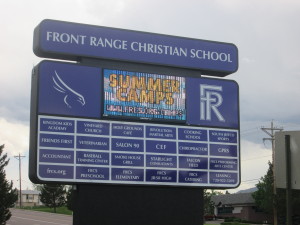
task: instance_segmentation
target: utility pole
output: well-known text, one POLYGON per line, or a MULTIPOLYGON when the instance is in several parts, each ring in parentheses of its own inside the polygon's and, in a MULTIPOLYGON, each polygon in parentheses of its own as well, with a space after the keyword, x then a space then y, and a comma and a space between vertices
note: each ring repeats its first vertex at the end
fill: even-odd
MULTIPOLYGON (((281 131, 284 129, 282 128, 274 127, 273 120, 271 122, 271 126, 270 128, 262 127, 261 126, 261 130, 265 132, 266 134, 270 136, 270 138, 263 138, 263 141, 270 140, 272 145, 272 156, 273 174, 273 192, 274 196, 276 195, 277 191, 276 192, 275 177, 275 171, 274 167, 275 157, 275 131, 281 131)), ((275 203, 273 207, 274 221, 274 225, 277 225, 277 209, 275 205, 275 203)))
POLYGON ((21 183, 21 179, 22 181, 21 176, 21 159, 25 157, 26 156, 21 156, 20 153, 16 156, 13 157, 16 158, 18 161, 19 159, 19 181, 20 195, 19 194, 20 201, 19 199, 20 209, 22 206, 22 191, 21 186, 22 188, 21 183))

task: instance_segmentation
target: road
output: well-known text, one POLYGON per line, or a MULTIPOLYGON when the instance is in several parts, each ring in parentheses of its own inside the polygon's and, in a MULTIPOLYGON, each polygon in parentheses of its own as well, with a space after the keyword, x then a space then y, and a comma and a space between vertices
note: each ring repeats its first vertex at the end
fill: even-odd
POLYGON ((7 220, 7 225, 72 225, 72 220, 73 220, 72 216, 66 215, 57 214, 41 212, 33 211, 29 210, 11 209, 9 210, 12 212, 12 216, 8 222, 7 220))

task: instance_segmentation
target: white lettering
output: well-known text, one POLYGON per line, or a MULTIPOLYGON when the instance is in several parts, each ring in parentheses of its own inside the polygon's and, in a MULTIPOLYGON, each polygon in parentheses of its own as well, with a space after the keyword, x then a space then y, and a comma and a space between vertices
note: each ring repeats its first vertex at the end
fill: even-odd
POLYGON ((120 50, 127 50, 127 42, 126 40, 112 39, 103 38, 99 37, 99 38, 94 37, 90 37, 90 45, 92 46, 106 48, 112 48, 120 50))
POLYGON ((228 62, 232 63, 231 59, 231 55, 228 53, 221 52, 221 53, 216 52, 206 51, 199 49, 191 49, 190 52, 190 58, 195 58, 203 60, 211 60, 215 61, 228 62))
POLYGON ((74 34, 62 33, 47 31, 46 38, 47 41, 58 42, 74 44, 79 44, 83 45, 85 44, 85 40, 86 36, 84 35, 74 34))
POLYGON ((222 90, 222 86, 206 85, 200 85, 200 119, 203 120, 211 120, 212 116, 212 111, 214 112, 217 117, 221 122, 225 122, 224 118, 219 111, 218 108, 223 102, 223 98, 221 94, 219 92, 223 91, 222 90))

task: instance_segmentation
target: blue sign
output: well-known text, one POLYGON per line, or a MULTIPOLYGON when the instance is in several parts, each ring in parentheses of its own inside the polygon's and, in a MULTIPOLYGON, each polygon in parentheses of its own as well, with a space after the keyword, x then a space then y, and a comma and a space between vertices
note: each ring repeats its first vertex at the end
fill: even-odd
POLYGON ((145 180, 144 179, 144 171, 141 169, 131 169, 117 168, 113 168, 112 171, 112 180, 117 181, 138 181, 136 182, 145 180))
POLYGON ((80 167, 76 167, 76 179, 79 180, 89 180, 87 181, 95 180, 93 181, 100 180, 108 180, 109 178, 109 170, 108 168, 96 167, 86 167, 78 166, 80 167))
POLYGON ((116 138, 112 138, 112 145, 111 150, 114 151, 121 151, 138 152, 143 152, 144 150, 144 142, 143 140, 129 139, 116 138))
POLYGON ((30 140, 30 178, 34 182, 90 183, 189 186, 208 188, 236 188, 240 181, 239 87, 235 81, 230 80, 195 77, 196 73, 223 77, 238 70, 238 50, 234 44, 171 36, 51 20, 44 20, 36 27, 34 35, 34 51, 37 56, 77 61, 82 58, 81 63, 69 63, 50 61, 42 61, 34 70, 32 78, 31 130, 30 140))
POLYGON ((74 131, 74 122, 69 120, 65 120, 49 119, 43 119, 40 121, 41 125, 41 131, 52 132, 59 132, 57 131, 64 133, 73 133, 74 131))
POLYGON ((226 131, 214 130, 210 130, 209 133, 210 141, 213 142, 233 143, 238 143, 237 132, 233 131, 226 131))
POLYGON ((221 186, 233 184, 238 182, 238 175, 237 173, 227 172, 210 172, 210 183, 213 184, 221 186))
POLYGON ((187 124, 194 125, 232 128, 239 129, 239 98, 238 85, 235 81, 229 80, 216 79, 200 78, 187 78, 187 124))
POLYGON ((146 137, 150 138, 163 139, 176 139, 176 128, 170 127, 164 127, 158 126, 160 127, 154 126, 147 126, 146 129, 146 137))
POLYGON ((99 135, 109 135, 109 125, 108 123, 100 122, 79 121, 78 121, 77 126, 77 132, 82 134, 99 135))
POLYGON ((42 115, 38 115, 39 124, 38 129, 39 136, 38 141, 38 177, 43 181, 59 181, 71 183, 84 182, 89 183, 132 184, 170 185, 181 186, 220 187, 236 187, 240 181, 239 144, 239 135, 238 130, 197 127, 192 128, 181 125, 168 126, 160 124, 139 123, 90 119, 70 118, 42 115), (56 129, 50 126, 57 126, 56 129))
POLYGON ((143 167, 144 165, 144 155, 140 154, 136 154, 120 153, 113 153, 112 156, 112 165, 117 166, 137 167, 143 167))
POLYGON ((210 154, 216 156, 224 156, 233 157, 237 157, 238 153, 238 150, 236 145, 232 145, 216 144, 210 144, 210 154))
POLYGON ((175 154, 176 152, 176 142, 172 141, 165 141, 151 140, 147 140, 146 143, 146 150, 147 152, 156 153, 162 153, 175 154))
POLYGON ((84 136, 77 136, 77 141, 76 146, 78 149, 82 149, 99 150, 109 150, 109 139, 107 138, 102 137, 84 136))
POLYGON ((39 145, 44 147, 48 147, 67 148, 74 148, 74 136, 72 135, 62 135, 54 134, 48 133, 50 134, 42 133, 40 135, 39 141, 39 145))
POLYGON ((210 169, 215 170, 229 170, 237 171, 238 169, 238 164, 237 159, 219 158, 210 158, 210 169))
POLYGON ((177 180, 177 171, 175 170, 150 170, 150 169, 146 171, 146 181, 149 182, 163 182, 168 183, 173 182, 174 184, 177 180))
MULTIPOLYGON (((239 127, 239 119, 238 86, 234 81, 217 79, 186 77, 185 103, 186 119, 177 124, 162 124, 139 122, 129 122, 110 120, 103 116, 103 71, 106 69, 59 62, 44 61, 38 65, 38 72, 35 79, 36 85, 35 113, 37 135, 35 140, 36 150, 36 171, 38 182, 47 181, 74 183, 92 183, 162 185, 209 187, 232 188, 237 186, 240 180, 239 127)), ((158 81, 150 79, 156 86, 158 92, 163 88, 175 88, 180 87, 170 79, 161 86, 158 81)), ((141 79, 139 84, 131 84, 142 86, 141 79)), ((127 85, 125 81, 121 86, 127 85)))
POLYGON ((199 129, 184 128, 180 128, 179 131, 179 139, 181 140, 185 140, 202 141, 207 141, 207 130, 199 129))
POLYGON ((179 182, 186 183, 193 183, 198 184, 196 183, 204 184, 202 185, 208 184, 208 177, 207 172, 200 171, 194 170, 192 171, 180 171, 179 174, 179 182))
POLYGON ((76 163, 79 164, 97 165, 109 165, 109 154, 105 152, 95 152, 81 151, 77 151, 76 154, 76 163))
POLYGON ((149 167, 167 168, 177 168, 177 158, 176 156, 168 155, 146 155, 146 166, 149 167))
POLYGON ((57 150, 41 149, 40 151, 39 160, 40 162, 51 163, 58 163, 69 164, 73 164, 74 162, 74 153, 73 151, 61 150, 57 150))
POLYGON ((195 169, 208 169, 208 159, 203 157, 194 157, 180 156, 179 159, 179 166, 180 168, 195 169))
POLYGON ((224 76, 238 71, 238 49, 234 44, 195 39, 142 32, 81 24, 51 20, 43 20, 36 28, 34 34, 34 45, 33 50, 37 56, 72 60, 76 60, 80 57, 109 59, 159 65, 200 70, 205 75, 224 76))
POLYGON ((143 126, 134 124, 129 124, 131 125, 124 124, 126 125, 119 123, 116 123, 112 124, 112 134, 113 136, 130 137, 143 137, 144 130, 143 126))
POLYGON ((208 155, 208 145, 206 143, 192 142, 179 142, 178 145, 178 149, 180 154, 197 155, 208 155))
POLYGON ((75 178, 74 177, 74 167, 72 166, 57 165, 41 164, 38 169, 39 170, 38 174, 41 180, 42 179, 44 178, 49 179, 61 179, 66 180, 75 178))

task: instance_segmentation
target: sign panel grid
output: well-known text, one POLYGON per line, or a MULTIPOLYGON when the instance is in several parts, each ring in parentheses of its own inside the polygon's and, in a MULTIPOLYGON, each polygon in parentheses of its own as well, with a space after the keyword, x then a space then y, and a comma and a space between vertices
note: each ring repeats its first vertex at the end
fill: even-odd
POLYGON ((217 187, 236 187, 239 183, 239 130, 212 128, 194 127, 141 123, 123 122, 117 121, 84 119, 80 118, 70 118, 38 115, 38 157, 37 174, 39 179, 43 181, 57 181, 73 183, 96 183, 158 185, 217 187))

